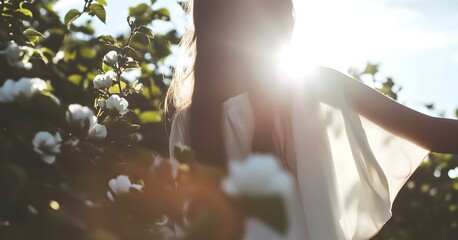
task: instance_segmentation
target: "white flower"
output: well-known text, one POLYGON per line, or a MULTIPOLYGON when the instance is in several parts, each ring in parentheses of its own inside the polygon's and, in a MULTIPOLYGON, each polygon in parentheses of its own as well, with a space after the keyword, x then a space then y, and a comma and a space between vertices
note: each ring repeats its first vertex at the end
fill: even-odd
POLYGON ((89 107, 80 105, 81 104, 71 104, 68 106, 68 110, 66 113, 67 122, 71 124, 75 125, 79 128, 86 129, 89 131, 93 126, 95 124, 94 119, 94 114, 92 110, 89 107))
POLYGON ((4 55, 5 55, 7 61, 9 65, 14 67, 30 69, 32 67, 32 63, 27 62, 20 59, 24 56, 24 51, 23 47, 18 46, 14 41, 11 41, 5 49, 5 50, 0 52, 4 55))
POLYGON ((127 194, 129 191, 131 187, 136 189, 138 190, 142 190, 143 186, 139 184, 132 184, 128 176, 124 175, 119 175, 116 179, 111 179, 108 183, 109 186, 111 191, 108 191, 107 194, 108 198, 113 202, 115 201, 114 197, 112 193, 112 192, 117 195, 127 194))
POLYGON ((128 111, 127 106, 128 108, 128 103, 126 99, 123 98, 118 96, 119 95, 113 94, 115 95, 111 95, 105 102, 105 107, 108 109, 117 111, 122 115, 126 114, 128 111))
POLYGON ((40 154, 40 155, 45 163, 50 164, 54 163, 55 161, 56 155, 60 153, 60 148, 62 139, 59 133, 56 133, 53 137, 49 132, 41 131, 37 133, 32 141, 32 143, 34 146, 34 151, 40 154))
POLYGON ((112 86, 113 73, 114 72, 110 71, 104 74, 100 74, 95 77, 93 82, 96 89, 104 89, 108 88, 112 86))
POLYGON ((101 124, 97 123, 97 119, 94 115, 93 117, 94 121, 93 119, 94 124, 89 131, 89 138, 96 139, 103 139, 105 138, 107 134, 107 130, 105 126, 101 124))
POLYGON ((256 154, 249 156, 245 161, 231 161, 229 164, 229 176, 223 181, 222 186, 224 191, 231 196, 235 197, 242 196, 267 196, 274 195, 289 196, 293 191, 293 181, 291 176, 281 168, 273 155, 267 155, 256 154))
POLYGON ((10 79, 6 80, 4 84, 0 89, 0 102, 11 102, 15 101, 19 97, 24 97, 28 98, 32 97, 35 93, 40 92, 47 88, 46 83, 42 79, 36 78, 22 78, 17 81, 14 81, 10 79))
POLYGON ((115 51, 110 51, 103 57, 103 61, 109 65, 112 66, 116 66, 118 62, 118 53, 115 51))

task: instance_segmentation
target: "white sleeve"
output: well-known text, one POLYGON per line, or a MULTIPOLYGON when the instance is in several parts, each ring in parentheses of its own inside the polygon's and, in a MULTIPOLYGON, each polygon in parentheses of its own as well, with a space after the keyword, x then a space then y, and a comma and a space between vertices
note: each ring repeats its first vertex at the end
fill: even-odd
POLYGON ((343 98, 338 109, 324 104, 311 97, 299 94, 294 101, 292 123, 295 152, 297 161, 297 174, 307 226, 307 231, 311 239, 366 239, 376 234, 391 216, 391 209, 394 199, 401 188, 427 155, 428 151, 385 130, 356 113, 347 107, 343 98))

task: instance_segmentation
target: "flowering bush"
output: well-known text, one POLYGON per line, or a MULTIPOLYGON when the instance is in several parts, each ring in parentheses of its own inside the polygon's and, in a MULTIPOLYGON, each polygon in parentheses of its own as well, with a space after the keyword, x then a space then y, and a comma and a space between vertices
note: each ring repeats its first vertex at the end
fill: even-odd
MULTIPOLYGON (((281 197, 276 194, 247 200, 240 196, 225 193, 221 187, 224 178, 227 184, 234 180, 223 171, 198 164, 192 151, 184 146, 177 146, 177 159, 168 159, 166 129, 169 124, 159 108, 171 74, 168 57, 178 42, 181 33, 172 28, 155 34, 150 28, 160 21, 173 24, 169 11, 161 7, 165 0, 152 1, 129 8, 126 26, 130 33, 117 36, 104 35, 95 36, 91 22, 76 25, 77 19, 86 14, 105 23, 107 0, 81 0, 81 9, 73 9, 66 13, 62 21, 53 8, 54 0, 37 1, 29 0, 16 1, 5 0, 0 3, 0 122, 0 239, 234 239, 243 237, 243 219, 248 215, 254 215, 282 233, 287 230, 281 197), (273 198, 265 208, 278 209, 273 216, 257 213, 243 214, 247 205, 273 198)), ((281 174, 272 158, 265 162, 270 174, 281 174)), ((264 164, 257 158, 254 167, 264 164)), ((242 173, 245 166, 236 167, 242 173)), ((181 8, 177 1, 175 7, 181 8)))

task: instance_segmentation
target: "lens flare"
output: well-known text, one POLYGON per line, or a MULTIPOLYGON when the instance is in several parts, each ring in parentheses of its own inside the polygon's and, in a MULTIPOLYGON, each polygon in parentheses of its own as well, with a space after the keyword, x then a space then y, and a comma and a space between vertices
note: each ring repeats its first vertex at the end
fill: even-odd
POLYGON ((278 60, 278 67, 279 65, 281 75, 283 76, 282 79, 286 85, 295 85, 299 84, 307 79, 313 73, 315 69, 315 65, 305 57, 301 53, 296 46, 288 45, 287 46, 283 46, 282 50, 279 55, 278 60))

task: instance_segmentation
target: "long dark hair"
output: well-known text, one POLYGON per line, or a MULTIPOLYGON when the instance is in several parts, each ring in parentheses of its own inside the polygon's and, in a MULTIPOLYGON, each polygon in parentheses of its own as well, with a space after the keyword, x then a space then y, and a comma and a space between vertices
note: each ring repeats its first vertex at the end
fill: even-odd
MULTIPOLYGON (((226 156, 223 143, 222 128, 222 103, 231 96, 228 90, 234 82, 229 76, 242 76, 246 82, 246 90, 248 90, 255 120, 255 127, 252 145, 252 152, 269 153, 275 153, 273 132, 274 126, 274 115, 282 109, 278 91, 274 91, 277 83, 275 69, 271 64, 273 49, 279 49, 284 39, 288 39, 292 32, 294 21, 292 0, 190 0, 188 7, 193 17, 193 25, 184 38, 181 45, 187 59, 187 64, 182 64, 178 67, 167 96, 169 100, 179 111, 190 105, 190 132, 191 148, 196 151, 198 159, 203 163, 226 167, 226 156), (233 33, 239 31, 232 29, 239 24, 248 24, 247 20, 259 21, 256 15, 257 11, 245 7, 246 3, 256 4, 259 8, 268 9, 269 16, 262 18, 263 30, 253 28, 246 32, 229 36, 224 32, 231 27, 233 33)), ((239 28, 247 31, 246 27, 239 28)))

